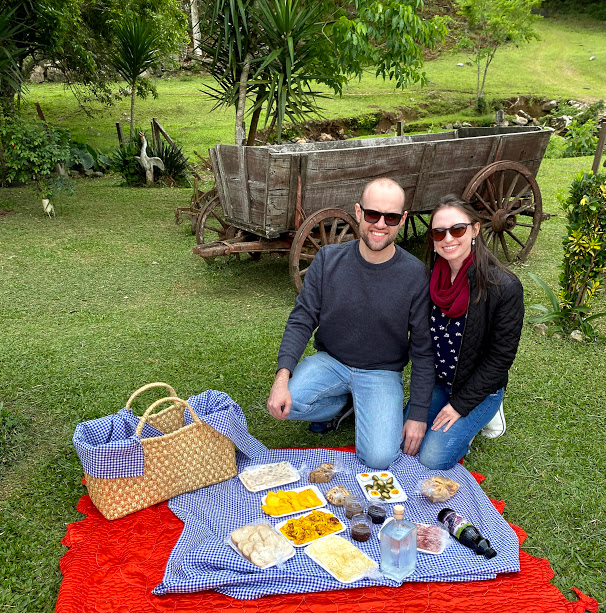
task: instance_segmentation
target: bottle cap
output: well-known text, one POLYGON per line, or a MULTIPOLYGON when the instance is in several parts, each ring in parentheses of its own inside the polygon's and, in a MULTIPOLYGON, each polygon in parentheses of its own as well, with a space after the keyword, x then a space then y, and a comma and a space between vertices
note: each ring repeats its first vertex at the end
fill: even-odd
POLYGON ((395 505, 393 510, 394 516, 394 518, 403 518, 404 516, 404 506, 402 505, 395 505))
POLYGON ((491 547, 489 541, 483 538, 477 543, 477 553, 485 556, 487 559, 491 559, 497 555, 497 552, 491 547))

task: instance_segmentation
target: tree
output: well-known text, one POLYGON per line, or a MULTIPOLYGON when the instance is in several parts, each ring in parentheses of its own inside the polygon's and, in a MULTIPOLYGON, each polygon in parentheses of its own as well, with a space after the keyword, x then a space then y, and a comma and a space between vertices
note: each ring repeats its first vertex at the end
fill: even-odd
POLYGON ((159 36, 151 22, 136 18, 129 17, 115 27, 115 46, 110 55, 110 63, 116 71, 126 82, 130 89, 131 104, 130 123, 130 139, 134 139, 134 129, 135 117, 134 112, 136 95, 145 98, 149 92, 155 97, 157 96, 156 90, 141 74, 155 65, 160 55, 159 44, 159 36))
POLYGON ((14 91, 20 88, 22 80, 18 62, 19 52, 16 48, 13 41, 14 37, 18 34, 21 28, 21 24, 13 25, 14 10, 4 10, 0 12, 0 92, 5 91, 14 91))
MULTIPOLYGON (((162 60, 178 52, 187 42, 187 18, 181 10, 180 0, 43 0, 3 0, 3 11, 14 11, 12 22, 14 26, 20 26, 12 41, 18 56, 19 71, 23 75, 27 64, 48 60, 61 70, 80 101, 94 97, 109 105, 115 98, 110 85, 118 78, 112 69, 108 59, 114 40, 113 26, 131 17, 139 17, 153 23, 159 38, 158 46, 162 60)), ((20 91, 19 87, 10 87, 0 93, 6 104, 20 91)))
POLYGON ((475 60, 477 68, 476 103, 479 110, 486 106, 483 103, 484 89, 488 69, 499 47, 507 43, 515 43, 526 42, 539 37, 533 27, 540 15, 532 13, 533 9, 538 8, 543 0, 456 0, 460 13, 465 19, 474 43, 475 60))
POLYGON ((398 88, 415 81, 424 81, 421 46, 432 47, 446 32, 440 19, 424 20, 418 14, 423 8, 422 0, 353 1, 346 10, 333 0, 213 0, 206 4, 200 16, 206 36, 201 46, 206 55, 205 66, 216 82, 216 86, 207 88, 207 93, 217 101, 217 105, 234 106, 238 117, 244 114, 241 100, 249 99, 253 102, 249 112, 251 118, 247 144, 253 145, 260 115, 264 109, 266 126, 270 121, 270 132, 276 127, 279 141, 285 118, 297 123, 320 109, 315 100, 326 96, 316 89, 318 83, 327 85, 338 95, 349 78, 360 75, 370 62, 384 78, 395 78, 398 88), (246 97, 239 95, 245 89, 246 97))

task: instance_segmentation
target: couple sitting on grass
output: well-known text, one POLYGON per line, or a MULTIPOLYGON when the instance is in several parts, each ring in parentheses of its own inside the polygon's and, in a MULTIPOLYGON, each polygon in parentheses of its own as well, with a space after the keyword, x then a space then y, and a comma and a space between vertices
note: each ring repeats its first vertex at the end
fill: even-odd
POLYGON ((325 432, 336 428, 345 414, 355 411, 357 457, 368 467, 385 470, 400 454, 418 455, 421 463, 431 469, 451 469, 468 451, 474 435, 495 425, 497 435, 505 430, 501 404, 510 369, 516 355, 523 321, 523 290, 520 281, 491 254, 483 242, 476 210, 452 196, 445 197, 431 213, 428 233, 427 258, 430 271, 416 258, 393 243, 407 216, 404 190, 390 178, 379 178, 367 184, 355 208, 361 239, 322 248, 313 261, 287 323, 278 354, 278 369, 266 406, 274 418, 309 421, 312 432, 325 432), (410 400, 403 409, 402 369, 411 361, 410 400), (314 331, 316 353, 299 361, 314 331))

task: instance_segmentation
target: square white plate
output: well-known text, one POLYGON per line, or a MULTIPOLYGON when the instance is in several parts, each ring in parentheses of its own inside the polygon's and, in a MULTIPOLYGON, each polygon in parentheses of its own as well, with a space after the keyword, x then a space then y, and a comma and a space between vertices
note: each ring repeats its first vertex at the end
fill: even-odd
MULTIPOLYGON (((346 584, 352 583, 358 581, 366 576, 367 576, 367 572, 362 573, 358 575, 347 581, 340 578, 331 571, 329 567, 316 558, 314 554, 309 551, 309 547, 306 547, 305 552, 308 556, 312 560, 327 572, 336 580, 341 583, 346 584)), ((361 552, 359 552, 371 562, 374 568, 378 571, 378 564, 373 560, 366 555, 361 552)), ((331 534, 326 536, 332 536, 331 534)), ((311 543, 306 544, 310 545, 311 543)), ((356 546, 352 544, 354 547, 356 546)))
MULTIPOLYGON (((286 519, 273 526, 282 536, 284 536, 293 547, 304 547, 310 544, 328 536, 339 534, 345 530, 345 526, 341 520, 338 521, 341 525, 341 528, 328 534, 314 539, 301 544, 296 544, 279 530, 290 520, 286 519)), ((317 509, 316 512, 324 513, 330 515, 334 516, 334 514, 322 509, 317 509)), ((311 514, 312 510, 311 512, 306 512, 299 516, 297 519, 306 517, 311 514)))
MULTIPOLYGON (((283 491, 289 491, 300 492, 306 490, 312 490, 321 502, 321 504, 296 511, 291 512, 278 515, 268 515, 268 517, 272 517, 277 518, 284 517, 300 513, 307 512, 323 507, 327 505, 327 501, 321 491, 314 485, 308 485, 283 491)), ((266 504, 268 492, 262 499, 262 505, 266 504)))
MULTIPOLYGON (((264 566, 260 567, 252 563, 239 549, 232 540, 230 535, 226 540, 227 544, 237 553, 244 559, 248 561, 253 566, 262 570, 276 566, 277 561, 264 566)), ((285 537, 279 532, 273 528, 274 532, 282 539, 294 547, 292 543, 285 537)), ((293 548, 292 552, 286 557, 281 560, 282 563, 292 558, 297 551, 293 548)))
POLYGON ((288 461, 266 464, 254 466, 247 468, 237 475, 247 490, 254 493, 275 487, 277 487, 299 481, 301 477, 299 473, 288 461))
POLYGON ((356 479, 360 485, 366 498, 371 501, 378 501, 389 504, 399 502, 403 502, 407 500, 407 496, 401 485, 393 474, 388 471, 375 471, 367 473, 370 477, 365 479, 362 475, 366 473, 360 473, 356 474, 356 479), (366 490, 365 485, 373 483, 372 476, 377 475, 384 481, 389 478, 393 478, 393 484, 391 489, 397 489, 401 492, 399 494, 388 499, 380 497, 371 496, 369 491, 366 490), (383 477, 379 476, 381 475, 386 475, 383 477))

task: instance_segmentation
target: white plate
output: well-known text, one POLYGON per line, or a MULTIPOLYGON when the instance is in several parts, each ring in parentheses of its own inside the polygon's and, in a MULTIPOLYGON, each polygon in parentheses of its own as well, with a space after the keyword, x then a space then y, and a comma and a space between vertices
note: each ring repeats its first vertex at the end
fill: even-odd
MULTIPOLYGON (((417 547, 417 551, 422 553, 434 555, 438 555, 442 553, 446 547, 448 543, 450 536, 447 531, 440 528, 444 534, 441 545, 438 551, 431 551, 417 547)), ((393 520, 393 517, 388 517, 385 521, 378 533, 376 537, 380 539, 380 535, 382 530, 389 522, 393 520)), ((419 527, 428 527, 439 528, 438 526, 419 523, 420 522, 413 522, 419 527)))
MULTIPOLYGON (((239 549, 232 540, 230 535, 226 540, 227 544, 237 553, 244 559, 248 561, 253 567, 263 570, 276 566, 277 561, 266 565, 262 567, 260 567, 252 563, 239 549)), ((274 532, 282 539, 290 545, 294 547, 290 541, 274 528, 274 532)), ((281 559, 281 563, 286 561, 292 558, 297 551, 293 548, 291 553, 285 558, 281 559)))
MULTIPOLYGON (((360 580, 368 575, 368 570, 356 576, 351 579, 346 581, 340 578, 331 571, 329 567, 315 557, 313 553, 309 551, 309 547, 306 547, 305 552, 311 560, 312 560, 332 576, 336 580, 344 584, 349 584, 360 580)), ((378 565, 375 561, 370 558, 356 547, 361 554, 371 562, 373 567, 378 571, 378 565)), ((311 543, 306 544, 311 546, 311 543)), ((350 544, 355 547, 351 542, 350 544)), ((331 534, 326 536, 332 536, 331 534)), ((348 543, 350 541, 345 541, 348 543)))
POLYGON ((253 493, 299 481, 301 477, 299 473, 287 460, 283 462, 265 464, 249 467, 238 474, 238 477, 248 491, 253 493))
POLYGON ((407 500, 407 496, 401 485, 393 474, 388 471, 374 471, 370 473, 371 478, 365 480, 361 477, 361 473, 356 474, 356 479, 361 487, 366 498, 371 501, 378 501, 389 504, 399 502, 403 502, 407 500), (372 483, 372 475, 377 475, 384 481, 392 476, 393 480, 393 484, 391 489, 396 489, 400 490, 400 494, 396 496, 393 496, 389 499, 385 499, 381 497, 377 497, 371 496, 369 491, 366 490, 365 486, 370 483, 372 483), (385 477, 381 477, 380 475, 386 475, 385 477))
MULTIPOLYGON (((321 504, 296 511, 291 512, 278 515, 272 515, 266 514, 270 517, 278 518, 311 511, 323 507, 327 505, 327 501, 322 493, 316 486, 312 485, 308 485, 283 491, 289 491, 300 492, 306 490, 312 490, 321 502, 321 504)), ((266 504, 268 492, 262 499, 262 505, 266 504)))
MULTIPOLYGON (((294 547, 304 547, 312 543, 327 537, 328 536, 339 534, 345 530, 345 527, 342 521, 340 519, 341 528, 328 534, 306 542, 301 544, 296 544, 279 530, 290 520, 286 519, 279 523, 274 526, 275 530, 285 537, 290 544, 294 547)), ((323 513, 334 516, 334 514, 322 509, 319 509, 315 511, 317 512, 323 513)), ((306 517, 311 514, 312 510, 311 512, 306 512, 299 516, 297 519, 306 517)))

